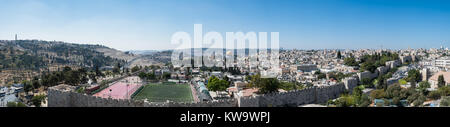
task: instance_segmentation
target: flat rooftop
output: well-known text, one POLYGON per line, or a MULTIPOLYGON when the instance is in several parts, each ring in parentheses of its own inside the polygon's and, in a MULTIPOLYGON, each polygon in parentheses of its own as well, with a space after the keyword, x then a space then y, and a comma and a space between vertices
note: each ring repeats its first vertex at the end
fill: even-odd
POLYGON ((62 91, 75 91, 76 87, 75 86, 71 86, 66 84, 61 84, 56 86, 50 87, 50 89, 62 91))

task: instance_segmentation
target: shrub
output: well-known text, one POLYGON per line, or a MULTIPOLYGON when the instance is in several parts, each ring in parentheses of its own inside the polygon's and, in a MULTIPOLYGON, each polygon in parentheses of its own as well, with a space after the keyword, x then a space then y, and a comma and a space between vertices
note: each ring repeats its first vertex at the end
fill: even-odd
POLYGON ((443 97, 440 103, 440 106, 446 107, 450 106, 450 96, 445 96, 447 97, 443 97))
POLYGON ((336 102, 335 102, 337 107, 351 107, 355 105, 355 102, 353 97, 349 95, 342 95, 341 97, 336 100, 336 102))
POLYGON ((437 99, 441 98, 441 93, 438 91, 431 91, 433 92, 429 92, 428 97, 429 98, 433 99, 437 99))
POLYGON ((371 92, 370 97, 373 99, 381 99, 385 97, 385 93, 383 89, 377 89, 379 90, 375 90, 371 92))

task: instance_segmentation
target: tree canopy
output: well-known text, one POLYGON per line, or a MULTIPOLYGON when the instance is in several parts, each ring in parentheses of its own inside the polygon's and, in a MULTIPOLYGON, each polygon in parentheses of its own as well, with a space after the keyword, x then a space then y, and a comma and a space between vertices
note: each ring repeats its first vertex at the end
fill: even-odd
POLYGON ((274 92, 278 92, 279 87, 280 89, 281 83, 277 80, 279 79, 273 78, 261 78, 261 75, 259 74, 257 74, 251 77, 251 79, 250 86, 258 88, 259 90, 258 92, 262 94, 270 93, 274 92))
POLYGON ((229 86, 229 82, 225 80, 222 80, 214 76, 211 76, 208 81, 208 82, 207 86, 208 90, 213 91, 225 91, 229 86))
POLYGON ((445 80, 443 75, 440 75, 438 78, 438 87, 442 87, 445 86, 445 80))

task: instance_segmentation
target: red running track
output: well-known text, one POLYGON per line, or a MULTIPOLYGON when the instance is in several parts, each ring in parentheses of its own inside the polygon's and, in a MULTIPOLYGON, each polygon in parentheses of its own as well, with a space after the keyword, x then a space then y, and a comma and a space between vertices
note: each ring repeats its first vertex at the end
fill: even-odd
POLYGON ((127 83, 118 82, 99 92, 93 95, 96 96, 104 98, 122 99, 130 99, 132 94, 141 86, 143 85, 139 84, 128 84, 128 86, 127 87, 127 83), (128 93, 127 91, 128 89, 128 93))

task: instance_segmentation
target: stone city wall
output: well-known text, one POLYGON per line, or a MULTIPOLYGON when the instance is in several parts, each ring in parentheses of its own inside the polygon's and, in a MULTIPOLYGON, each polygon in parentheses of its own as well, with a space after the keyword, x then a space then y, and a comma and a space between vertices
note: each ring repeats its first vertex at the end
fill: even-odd
POLYGON ((354 88, 358 86, 358 77, 348 77, 342 80, 345 86, 345 90, 346 88, 350 93, 352 92, 354 88))
MULTIPOLYGON (((329 86, 315 87, 305 88, 305 89, 286 92, 266 94, 254 97, 242 97, 235 99, 224 100, 193 103, 162 102, 162 103, 149 102, 139 101, 127 99, 120 99, 102 98, 85 94, 78 93, 71 91, 62 91, 55 89, 49 89, 48 94, 48 106, 51 107, 290 107, 297 106, 305 104, 320 103, 326 103, 328 100, 338 98, 340 94, 346 92, 346 85, 343 83, 338 83, 338 84, 329 86)), ((349 81, 350 85, 353 86, 353 81, 349 81)))
POLYGON ((70 91, 62 91, 53 89, 49 89, 48 94, 48 107, 236 107, 237 103, 235 99, 209 102, 189 103, 164 102, 160 103, 154 102, 147 102, 128 99, 119 99, 103 98, 74 92, 70 91))
POLYGON ((339 84, 329 86, 315 87, 305 88, 305 89, 286 92, 266 94, 258 96, 253 97, 242 97, 238 98, 238 103, 239 107, 296 107, 300 105, 318 103, 326 103, 328 100, 338 98, 340 94, 344 93, 346 89, 344 83, 337 83, 339 84))

